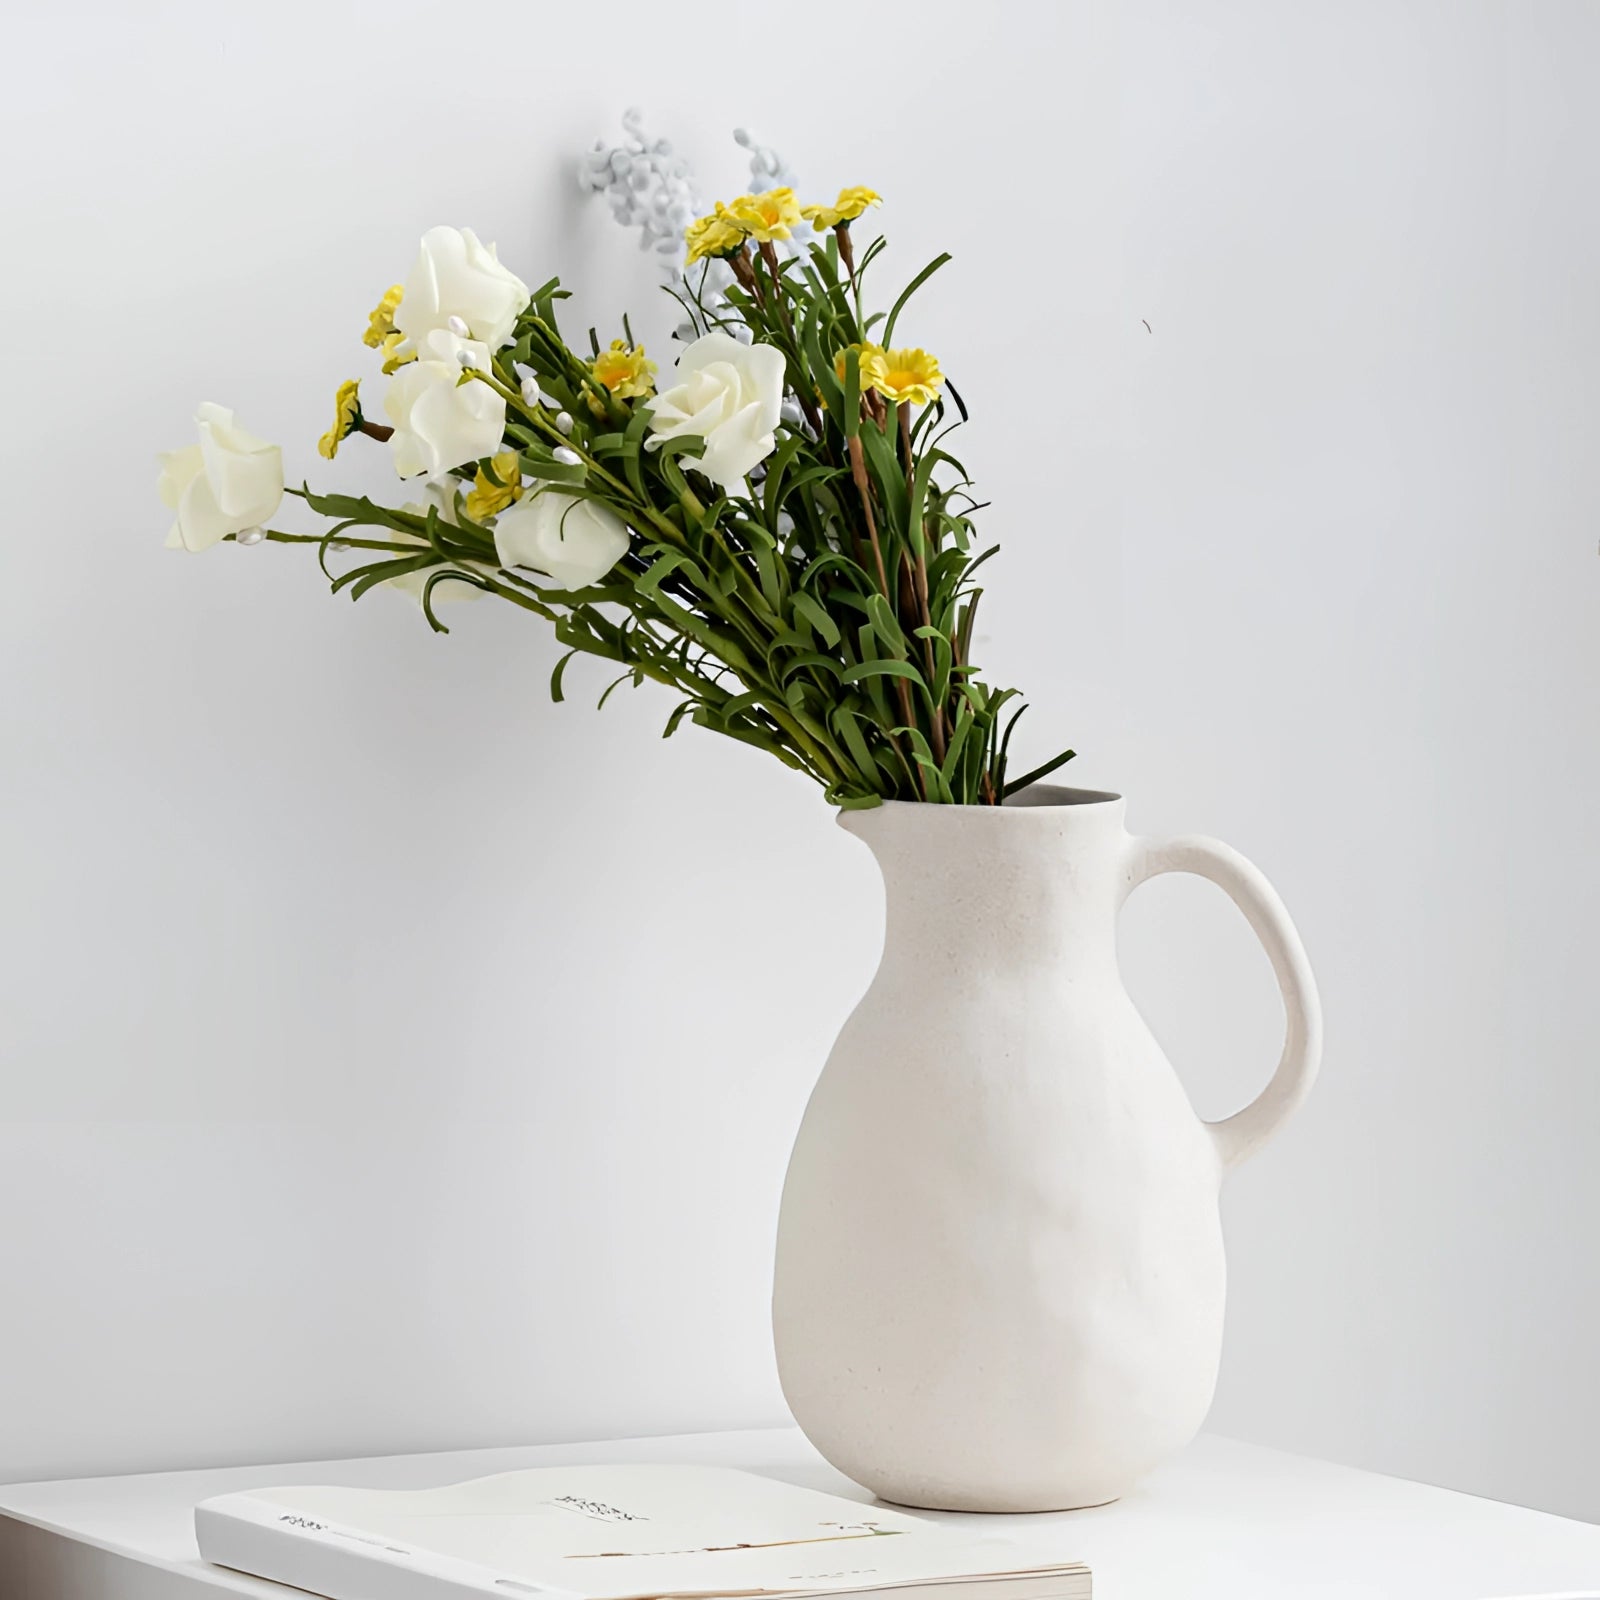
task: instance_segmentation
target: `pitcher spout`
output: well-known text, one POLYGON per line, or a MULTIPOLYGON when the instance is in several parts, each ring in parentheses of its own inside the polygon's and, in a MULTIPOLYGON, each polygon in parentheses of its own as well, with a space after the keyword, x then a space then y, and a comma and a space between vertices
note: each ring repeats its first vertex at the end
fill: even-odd
POLYGON ((876 808, 840 812, 839 824, 864 842, 876 858, 885 887, 886 964, 901 950, 945 968, 967 964, 1010 966, 1018 970, 1037 964, 1097 967, 1115 963, 1114 923, 1126 885, 1127 836, 1121 795, 1043 784, 1033 786, 998 808, 890 802, 876 808))

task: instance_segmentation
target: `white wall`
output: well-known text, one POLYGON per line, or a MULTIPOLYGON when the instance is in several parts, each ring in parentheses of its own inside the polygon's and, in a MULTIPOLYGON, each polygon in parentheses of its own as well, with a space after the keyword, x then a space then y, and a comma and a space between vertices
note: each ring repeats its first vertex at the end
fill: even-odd
MULTIPOLYGON (((337 381, 365 370, 364 314, 434 220, 475 224, 523 271, 584 284, 572 326, 653 303, 647 270, 570 182, 570 155, 635 99, 690 150, 713 192, 740 183, 736 120, 783 148, 815 189, 868 180, 888 194, 898 273, 952 248, 915 321, 978 413, 966 453, 996 503, 988 662, 1033 695, 1030 754, 1076 742, 1080 781, 1123 788, 1137 827, 1216 831, 1260 861, 1296 912, 1322 979, 1331 1035, 1323 1085, 1300 1120, 1228 1193, 1233 1304, 1215 1426, 1258 1440, 1600 1518, 1595 1015, 1599 665, 1594 523, 1600 390, 1598 10, 1580 3, 817 5, 798 34, 778 8, 590 8, 322 4, 52 7, 13 24, 0 266, 11 337, 0 414, 12 485, 0 560, 4 869, 0 961, 0 1478, 762 1423, 782 1414, 764 1327, 771 1230, 786 1145, 830 1036, 871 970, 879 910, 869 862, 798 779, 696 732, 662 744, 660 697, 547 704, 553 644, 533 620, 480 604, 439 640, 394 596, 331 600, 299 551, 164 552, 151 455, 184 441, 194 400, 227 401, 318 481, 386 486, 380 458, 331 471, 312 452, 337 381)), ((1271 981, 1242 924, 1204 887, 1171 879, 1141 891, 1124 920, 1128 978, 1209 1115, 1253 1093, 1277 1048, 1271 981)))

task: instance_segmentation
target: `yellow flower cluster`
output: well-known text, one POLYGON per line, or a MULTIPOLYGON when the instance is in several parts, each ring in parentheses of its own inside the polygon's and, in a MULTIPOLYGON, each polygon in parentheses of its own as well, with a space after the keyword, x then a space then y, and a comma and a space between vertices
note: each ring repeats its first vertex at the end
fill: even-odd
POLYGON ((725 204, 718 202, 713 212, 693 222, 686 231, 686 241, 688 246, 687 263, 691 264, 704 257, 720 257, 736 251, 743 243, 746 233, 725 204))
POLYGON ((394 285, 387 290, 377 307, 369 315, 369 326, 363 337, 363 342, 368 346, 375 349, 383 347, 390 336, 396 333, 394 315, 400 304, 403 296, 403 285, 394 285))
POLYGON ((616 340, 596 357, 591 367, 595 379, 617 398, 634 398, 652 393, 657 364, 646 359, 643 345, 631 347, 623 340, 616 340))
POLYGON ((465 505, 467 513, 473 520, 481 522, 501 512, 521 497, 523 491, 519 456, 515 451, 505 451, 478 465, 473 489, 467 495, 465 505))
POLYGON ((348 436, 359 428, 363 419, 359 399, 359 380, 350 380, 340 386, 336 395, 336 415, 332 426, 318 441, 318 453, 326 459, 334 459, 339 446, 348 436))
POLYGON ((899 348, 882 352, 882 369, 873 373, 873 388, 889 402, 925 405, 936 399, 944 380, 936 357, 921 348, 899 348))
POLYGON ((881 196, 875 191, 863 185, 843 188, 833 206, 808 206, 801 208, 801 215, 817 230, 831 229, 854 220, 862 215, 867 208, 881 203, 881 196))
POLYGON ((718 201, 712 213, 696 220, 686 231, 689 265, 705 257, 723 257, 739 249, 746 239, 765 242, 790 238, 793 228, 804 219, 820 230, 842 226, 862 215, 867 208, 880 203, 881 197, 871 189, 860 185, 842 189, 833 206, 800 206, 791 187, 781 186, 760 194, 744 194, 727 204, 718 201))
MULTIPOLYGON (((936 399, 944 380, 936 357, 923 349, 909 347, 887 350, 876 344, 869 343, 848 347, 857 351, 862 392, 873 390, 892 404, 926 405, 936 399)), ((839 381, 844 382, 847 351, 840 351, 835 360, 835 371, 839 381)))
POLYGON ((394 317, 403 297, 403 285, 394 285, 387 290, 377 306, 369 315, 369 325, 363 336, 363 343, 372 348, 380 350, 384 357, 382 371, 388 375, 416 358, 414 349, 402 354, 398 348, 406 341, 395 325, 394 317))
POLYGON ((872 387, 875 374, 882 370, 884 350, 876 344, 852 344, 837 353, 834 364, 836 377, 840 384, 845 383, 847 355, 853 350, 857 352, 861 386, 863 390, 872 387))
POLYGON ((758 195, 741 195, 729 204, 728 211, 748 236, 760 242, 789 239, 792 229, 801 222, 801 212, 793 189, 783 185, 758 195))

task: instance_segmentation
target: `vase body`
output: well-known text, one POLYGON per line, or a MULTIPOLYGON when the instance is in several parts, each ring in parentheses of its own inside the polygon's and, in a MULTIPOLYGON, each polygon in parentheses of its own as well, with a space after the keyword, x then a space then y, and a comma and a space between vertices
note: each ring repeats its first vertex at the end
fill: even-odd
POLYGON ((1226 1277, 1217 1196, 1226 1168, 1261 1142, 1306 1092, 1321 1037, 1314 990, 1289 919, 1256 871, 1225 847, 1194 838, 1159 845, 1127 835, 1120 797, 1040 786, 1005 808, 893 804, 840 817, 874 852, 886 882, 886 948, 872 984, 841 1032, 805 1112, 784 1188, 775 1271, 774 1330, 782 1388, 803 1431, 834 1466, 887 1500, 936 1509, 1015 1512, 1071 1508, 1108 1502, 1197 1432, 1212 1399, 1221 1347, 1226 1277), (1201 870, 1231 892, 1269 945, 1291 1019, 1283 1061, 1262 1100, 1223 1124, 1203 1123, 1119 979, 1115 939, 1117 911, 1135 883, 1161 870, 1201 870))

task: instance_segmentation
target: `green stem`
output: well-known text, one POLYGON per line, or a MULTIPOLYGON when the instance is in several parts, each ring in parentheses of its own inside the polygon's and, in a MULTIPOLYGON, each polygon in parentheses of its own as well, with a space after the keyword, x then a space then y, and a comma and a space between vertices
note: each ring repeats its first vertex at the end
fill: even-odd
MULTIPOLYGON (((428 547, 425 541, 414 544, 401 544, 392 542, 347 537, 340 533, 330 541, 352 548, 390 551, 412 555, 423 553, 428 547)), ((276 530, 263 530, 265 540, 273 542, 322 545, 327 539, 328 535, 297 535, 276 530)), ((237 536, 233 534, 224 535, 225 540, 237 542, 237 536)))

